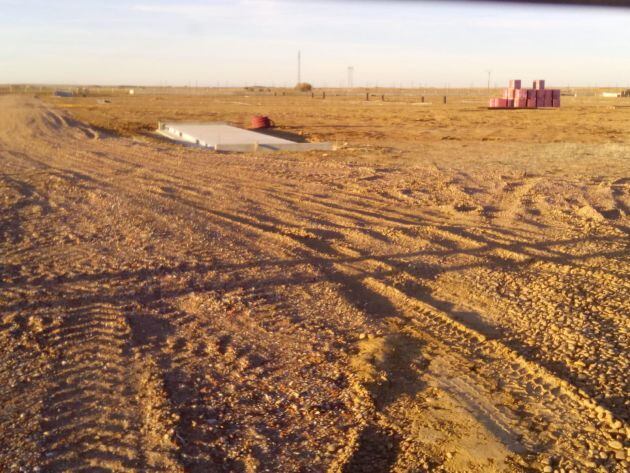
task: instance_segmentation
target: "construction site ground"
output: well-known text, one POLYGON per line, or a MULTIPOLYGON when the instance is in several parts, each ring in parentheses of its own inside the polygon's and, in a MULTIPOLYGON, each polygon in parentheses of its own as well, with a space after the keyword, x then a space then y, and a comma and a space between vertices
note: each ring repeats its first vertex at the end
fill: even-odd
POLYGON ((0 472, 208 472, 212 471, 275 472, 530 472, 628 472, 630 260, 630 109, 628 99, 564 98, 561 110, 486 110, 487 95, 416 100, 408 97, 364 98, 223 94, 113 96, 108 104, 95 98, 0 96, 0 472), (244 126, 255 112, 271 116, 280 136, 338 143, 339 150, 326 152, 222 153, 171 143, 152 134, 159 120, 225 121, 244 126))

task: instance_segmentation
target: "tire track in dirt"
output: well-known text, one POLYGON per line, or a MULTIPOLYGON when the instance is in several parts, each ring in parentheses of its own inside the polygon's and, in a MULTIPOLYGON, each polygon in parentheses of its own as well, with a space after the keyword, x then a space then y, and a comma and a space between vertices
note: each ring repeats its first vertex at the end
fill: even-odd
POLYGON ((472 286, 476 288, 476 295, 465 302, 459 301, 456 313, 467 314, 483 313, 500 332, 500 338, 509 346, 522 352, 576 387, 582 389, 599 404, 612 412, 623 421, 627 421, 627 410, 624 405, 624 383, 601 383, 602 378, 622 379, 629 363, 621 354, 628 343, 628 334, 625 328, 623 305, 630 287, 619 277, 594 270, 589 264, 571 266, 545 263, 523 270, 518 280, 508 273, 497 273, 493 286, 488 287, 487 281, 445 279, 433 292, 434 302, 456 300, 456 291, 472 286), (563 279, 572 279, 576 290, 568 294, 563 279), (521 310, 529 311, 529 320, 524 320, 517 316, 521 310), (589 343, 592 333, 598 333, 599 345, 589 343), (540 351, 536 346, 551 346, 554 350, 540 351), (541 304, 536 300, 543 297, 546 303, 541 304))
MULTIPOLYGON (((181 383, 181 378, 175 385, 173 379, 177 379, 177 375, 171 374, 167 371, 164 376, 166 380, 165 384, 173 405, 181 405, 186 403, 193 402, 197 395, 197 386, 194 381, 194 378, 184 378, 185 383, 181 383), (187 386, 184 391, 177 387, 179 385, 187 386), (191 388, 188 386, 194 386, 191 388)), ((203 467, 204 463, 195 462, 186 451, 190 450, 190 444, 188 441, 194 434, 182 429, 182 433, 189 432, 184 436, 182 436, 183 440, 180 440, 180 449, 184 451, 181 455, 189 455, 186 459, 187 464, 199 467, 203 467)), ((192 353, 188 361, 196 359, 192 353)), ((182 412, 186 411, 185 406, 181 408, 182 412)), ((218 461, 224 461, 225 459, 221 460, 219 457, 218 461)), ((193 354, 198 357, 199 353, 193 354)), ((216 432, 211 435, 217 436, 216 432)), ((75 339, 80 339, 81 335, 75 339)), ((95 298, 98 300, 98 296, 95 298)))
MULTIPOLYGON (((245 225, 249 228, 255 231, 259 231, 275 240, 280 239, 281 243, 286 243, 288 241, 286 235, 277 235, 277 229, 273 225, 263 224, 259 222, 253 221, 248 220, 241 217, 236 217, 232 215, 224 213, 217 214, 220 218, 228 221, 232 223, 236 222, 241 225, 245 225)), ((292 241, 296 241, 290 234, 288 238, 292 241)), ((312 245, 307 245, 308 248, 312 248, 312 245)))
MULTIPOLYGON (((517 380, 519 387, 525 391, 528 404, 532 402, 531 395, 541 396, 543 400, 551 404, 555 403, 557 407, 564 406, 565 399, 559 399, 549 394, 554 390, 563 390, 566 397, 570 396, 574 404, 572 408, 581 410, 581 414, 588 418, 595 419, 603 413, 612 423, 617 422, 609 411, 604 410, 586 395, 583 399, 584 394, 570 388, 566 381, 560 380, 540 366, 524 359, 501 344, 497 346, 493 340, 491 349, 487 349, 483 358, 486 362, 491 353, 501 353, 511 360, 521 365, 521 373, 517 374, 513 368, 510 372, 511 378, 517 380), (530 379, 521 377, 529 375, 530 379), (532 380, 547 380, 536 382, 532 380)), ((456 345, 465 341, 450 329, 446 334, 442 331, 434 334, 437 340, 445 337, 456 345)), ((504 427, 506 421, 496 421, 500 416, 496 413, 489 417, 498 432, 503 431, 513 438, 515 434, 504 427)), ((534 437, 528 447, 532 451, 545 450, 534 437)), ((591 441, 601 449, 605 449, 608 441, 606 437, 591 441)), ((481 354, 471 352, 464 354, 463 359, 480 358, 481 354)), ((549 415, 551 411, 539 404, 532 412, 544 412, 549 415)), ((488 412, 492 408, 483 406, 478 402, 474 404, 479 410, 488 412)), ((590 459, 578 456, 585 467, 592 464, 590 459)), ((480 334, 474 333, 475 343, 483 341, 484 337, 478 338, 480 334)), ((575 433, 574 436, 585 436, 586 429, 575 433)), ((562 423, 564 416, 556 417, 555 423, 562 423)), ((592 424, 585 427, 587 429, 594 429, 592 424)), ((527 431, 519 426, 518 432, 527 431)), ((488 392, 485 397, 491 397, 492 393, 488 392)), ((470 332, 470 330, 462 327, 460 329, 470 332)), ((558 413, 563 411, 560 409, 554 412, 558 413)), ((428 330, 423 326, 423 332, 428 330)), ((574 417, 566 415, 569 419, 574 417)), ((453 323, 449 317, 449 323, 453 323)), ((539 414, 531 414, 532 417, 539 414)))
MULTIPOLYGON (((68 259, 52 279, 34 276, 18 282, 35 297, 35 303, 19 302, 13 294, 6 310, 47 310, 59 315, 57 326, 46 328, 40 344, 66 350, 67 360, 56 351, 51 369, 58 380, 50 387, 55 394, 45 406, 46 447, 56 454, 44 459, 51 469, 100 467, 132 471, 235 469, 311 467, 350 471, 366 465, 365 458, 385 468, 402 469, 403 460, 419 471, 440 465, 418 451, 416 460, 402 451, 412 441, 402 427, 386 420, 388 406, 397 404, 396 395, 425 397, 427 378, 475 414, 485 429, 520 455, 575 454, 575 462, 589 469, 588 447, 601 451, 617 431, 607 430, 596 420, 618 421, 585 394, 504 344, 456 321, 433 303, 430 290, 419 286, 447 271, 527 267, 532 259, 560 260, 579 245, 579 240, 544 241, 543 230, 504 229, 472 215, 461 225, 451 224, 452 215, 440 210, 422 211, 384 193, 367 194, 378 187, 362 179, 373 171, 341 163, 211 155, 216 161, 208 170, 207 153, 187 150, 185 164, 178 163, 185 152, 169 148, 160 156, 154 147, 116 139, 91 140, 87 134, 73 131, 64 135, 76 149, 59 146, 59 137, 49 133, 23 147, 22 155, 1 158, 18 168, 42 170, 62 182, 69 217, 48 218, 49 247, 65 232, 75 233, 51 260, 68 259), (373 405, 363 401, 353 408, 352 389, 317 373, 343 371, 339 356, 365 327, 382 334, 399 360, 383 364, 391 386, 372 388, 373 405), (88 265, 100 252, 116 254, 117 267, 88 265), (340 421, 352 410, 364 413, 362 420, 349 421, 341 434, 340 421), (89 214, 99 213, 110 230, 91 226, 89 214), (559 424, 571 434, 559 439, 556 429, 559 424), (87 234, 105 234, 101 246, 87 234), (318 423, 307 424, 311 411, 318 412, 318 423), (295 457, 290 451, 313 452, 313 456, 295 457), (72 391, 67 382, 75 382, 82 393, 72 391), (48 292, 53 281, 62 292, 48 292), (307 385, 285 386, 288 379, 307 385), (509 384, 496 383, 499 372, 509 384), (344 438, 344 448, 332 445, 344 438)), ((33 246, 11 258, 33 257, 27 269, 38 275, 52 261, 33 246)), ((75 125, 48 117, 56 132, 75 125)), ((38 184, 42 196, 55 192, 38 184)))
POLYGON ((157 403, 151 398, 156 392, 148 393, 141 391, 147 386, 145 364, 133 356, 129 341, 130 330, 120 309, 107 304, 93 304, 71 308, 57 319, 55 325, 42 335, 42 345, 49 347, 54 360, 51 376, 58 381, 50 387, 44 405, 42 426, 45 453, 43 463, 46 471, 80 470, 86 468, 109 469, 119 471, 180 471, 177 463, 172 459, 174 446, 168 437, 155 435, 163 428, 151 413, 157 403))
POLYGON ((576 462, 580 468, 593 468, 592 460, 585 455, 584 451, 576 450, 569 439, 585 439, 596 448, 606 451, 610 437, 618 432, 612 427, 617 421, 612 413, 599 405, 585 393, 554 375, 538 364, 525 359, 498 340, 490 340, 480 333, 452 320, 448 315, 421 301, 410 298, 396 289, 372 278, 367 278, 365 283, 386 297, 398 308, 419 331, 419 337, 431 337, 432 341, 442 346, 444 351, 440 354, 447 360, 457 354, 456 358, 449 362, 454 368, 472 364, 473 369, 467 372, 459 369, 456 374, 473 389, 468 392, 451 384, 445 385, 464 396, 485 389, 486 393, 473 402, 480 412, 488 413, 486 420, 511 437, 522 436, 519 441, 531 452, 553 450, 556 455, 564 457, 566 462, 576 462), (497 390, 510 394, 517 409, 497 410, 497 406, 489 407, 488 400, 494 397, 497 390), (549 431, 551 435, 546 444, 540 445, 541 435, 529 429, 535 425, 549 431), (610 431, 602 432, 597 419, 606 418, 610 431), (519 419, 515 413, 527 415, 525 419, 519 419), (499 386, 488 384, 500 379, 499 386), (580 425, 574 422, 580 418, 580 425))
MULTIPOLYGON (((42 409, 40 429, 42 456, 38 463, 48 471, 64 471, 85 469, 110 469, 118 471, 180 471, 179 464, 172 459, 173 442, 165 435, 159 435, 167 424, 161 421, 161 392, 150 380, 145 361, 138 361, 129 342, 129 331, 119 308, 99 301, 108 298, 96 288, 78 287, 56 297, 45 289, 48 280, 36 277, 20 282, 24 289, 41 286, 34 291, 29 291, 34 299, 41 290, 41 297, 48 298, 48 302, 32 304, 28 312, 35 315, 48 309, 49 314, 45 317, 53 327, 47 327, 37 337, 38 344, 53 361, 46 368, 48 378, 56 380, 47 387, 42 409), (95 299, 90 305, 84 305, 84 299, 95 299)), ((82 208, 75 206, 76 191, 64 195, 64 205, 73 207, 74 217, 68 221, 56 211, 38 231, 51 240, 57 241, 69 232, 81 232, 75 225, 80 224, 82 208)), ((66 250, 63 255, 66 264, 80 265, 92 256, 87 252, 66 250)), ((38 273, 40 268, 50 267, 50 260, 55 257, 56 250, 28 269, 38 273)), ((64 175, 53 169, 52 176, 58 176, 72 187, 77 174, 64 175)), ((35 160, 28 160, 39 168, 51 168, 35 160)), ((21 303, 15 307, 23 311, 28 307, 21 303)), ((32 253, 37 245, 33 245, 25 254, 32 253)))
MULTIPOLYGON (((487 361, 485 356, 489 356, 489 353, 500 353, 509 354, 508 359, 516 359, 518 363, 524 364, 523 369, 527 372, 532 371, 546 379, 552 380, 550 385, 537 383, 530 380, 526 381, 522 379, 523 373, 518 376, 518 385, 523 388, 529 397, 534 393, 537 395, 542 395, 544 400, 548 402, 554 401, 558 403, 556 399, 548 394, 551 390, 565 388, 566 382, 560 381, 540 367, 524 360, 519 355, 507 351, 503 344, 500 347, 494 346, 491 350, 487 350, 483 359, 487 361)), ((525 431, 522 426, 518 426, 518 430, 511 431, 506 427, 509 417, 504 413, 497 411, 492 405, 483 400, 492 396, 492 392, 487 392, 485 396, 478 397, 477 400, 468 401, 480 411, 489 413, 485 421, 490 423, 491 429, 506 442, 514 444, 515 432, 519 432, 518 436, 525 431), (485 407, 481 402, 485 402, 485 407)), ((224 214, 220 217, 233 221, 237 221, 248 226, 250 228, 255 228, 273 238, 285 239, 279 236, 274 232, 274 228, 260 223, 256 223, 240 217, 236 218, 224 214)), ((571 396, 578 404, 584 412, 590 414, 586 417, 597 418, 597 413, 593 410, 595 403, 589 399, 582 403, 582 398, 573 391, 569 390, 571 396), (588 413, 585 409, 589 409, 588 413)), ((544 451, 543 446, 538 443, 536 438, 529 439, 528 449, 531 451, 544 451)), ((464 341, 461 337, 457 337, 455 332, 451 331, 446 332, 446 339, 456 344, 464 341)), ((481 358, 480 354, 474 352, 463 355, 462 359, 467 360, 481 358)), ((598 439, 598 448, 606 448, 607 439, 598 439)), ((445 336, 444 330, 436 333, 433 335, 439 339, 445 336)), ((540 406, 532 411, 536 412, 539 408, 543 412, 550 413, 550 411, 540 406)), ((590 460, 582 457, 583 465, 590 465, 590 460)), ((476 382, 468 381, 471 386, 479 385, 479 379, 476 382)), ((606 411, 606 416, 614 420, 610 413, 606 411)), ((556 417, 556 422, 562 422, 562 417, 556 417)), ((459 395, 463 395, 464 389, 459 389, 459 395)), ((513 380, 515 375, 513 370, 511 376, 513 380)), ((585 431, 579 431, 579 435, 583 435, 585 431)), ((306 246, 312 249, 312 244, 306 246)), ((423 333, 427 329, 423 327, 423 333)), ((527 403, 532 401, 528 398, 527 403)), ((539 414, 532 414, 532 417, 539 414)), ((378 265, 383 265, 379 261, 378 265)), ((476 333, 474 337, 479 337, 476 333)))

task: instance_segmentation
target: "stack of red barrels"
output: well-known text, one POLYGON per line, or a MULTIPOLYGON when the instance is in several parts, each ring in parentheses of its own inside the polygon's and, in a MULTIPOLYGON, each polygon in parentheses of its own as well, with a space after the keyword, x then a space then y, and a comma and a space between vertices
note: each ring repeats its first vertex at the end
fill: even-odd
POLYGON ((534 80, 532 89, 521 89, 521 80, 510 80, 509 87, 505 89, 502 98, 491 98, 489 104, 489 108, 533 108, 545 108, 560 107, 560 89, 545 89, 545 80, 534 80))

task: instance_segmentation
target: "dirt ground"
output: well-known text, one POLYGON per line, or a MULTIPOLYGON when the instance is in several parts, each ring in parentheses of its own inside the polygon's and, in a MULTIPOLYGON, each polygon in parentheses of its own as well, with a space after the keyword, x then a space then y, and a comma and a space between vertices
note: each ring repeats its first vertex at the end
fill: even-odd
POLYGON ((564 97, 561 110, 490 111, 483 108, 486 97, 428 98, 424 105, 411 98, 293 97, 222 94, 214 96, 182 95, 118 96, 103 104, 93 97, 42 100, 25 96, 0 96, 0 472, 120 471, 133 472, 285 471, 290 472, 423 472, 628 471, 630 403, 628 398, 630 282, 630 100, 564 97), (260 154, 223 154, 169 143, 149 135, 159 119, 221 120, 244 125, 253 113, 269 114, 284 135, 337 142, 341 149, 327 152, 260 154))

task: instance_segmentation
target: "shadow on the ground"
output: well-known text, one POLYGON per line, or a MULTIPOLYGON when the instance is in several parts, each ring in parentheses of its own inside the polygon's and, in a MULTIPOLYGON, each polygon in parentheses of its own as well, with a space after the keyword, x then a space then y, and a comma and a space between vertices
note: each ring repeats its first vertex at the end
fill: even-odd
POLYGON ((307 141, 303 135, 285 130, 280 129, 276 128, 268 128, 264 129, 252 129, 251 131, 274 137, 288 140, 299 143, 306 143, 307 141))

